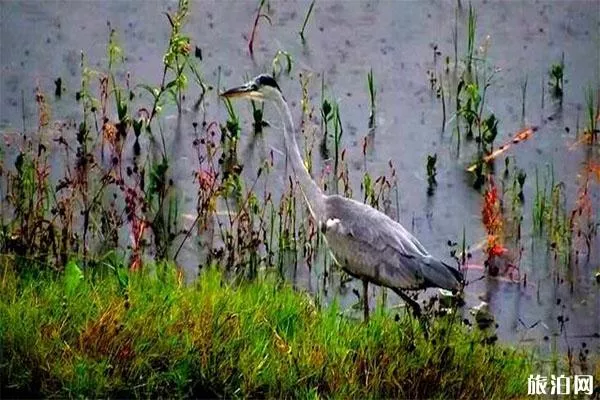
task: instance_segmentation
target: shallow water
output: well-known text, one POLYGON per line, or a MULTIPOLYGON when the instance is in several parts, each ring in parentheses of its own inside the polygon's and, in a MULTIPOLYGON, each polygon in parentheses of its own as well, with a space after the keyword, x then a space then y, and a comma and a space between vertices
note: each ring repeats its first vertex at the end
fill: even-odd
MULTIPOLYGON (((325 73, 326 95, 339 101, 354 196, 361 199, 360 184, 363 172, 362 140, 368 133, 369 101, 365 76, 372 67, 377 91, 376 128, 372 150, 367 155, 368 170, 375 176, 387 173, 390 159, 398 172, 400 210, 391 211, 435 255, 450 261, 448 241, 460 242, 464 226, 467 243, 473 246, 486 237, 481 220, 482 195, 472 187, 465 169, 474 153, 474 144, 464 144, 458 157, 450 120, 442 133, 442 105, 430 88, 427 72, 434 69, 433 44, 443 53, 436 59, 439 71, 447 54, 452 58, 456 2, 374 1, 365 3, 318 1, 307 26, 304 45, 298 36, 309 2, 270 2, 271 25, 263 19, 258 29, 253 60, 248 54, 247 42, 256 9, 256 1, 193 3, 187 30, 203 53, 202 70, 206 81, 215 88, 237 85, 247 77, 270 70, 273 57, 279 48, 292 54, 294 62, 291 78, 284 75, 278 81, 292 107, 296 122, 300 116, 300 86, 297 72, 313 73, 310 89, 312 104, 319 109, 321 73, 325 73), (434 196, 426 196, 426 155, 438 154, 437 186, 434 196)), ((466 299, 469 307, 488 300, 499 325, 498 336, 504 341, 531 341, 543 347, 578 348, 583 342, 600 354, 600 295, 593 274, 600 269, 599 242, 596 236, 589 263, 583 255, 572 273, 573 286, 552 279, 556 266, 543 240, 532 246, 531 212, 535 190, 534 172, 537 167, 542 178, 547 164, 552 165, 556 181, 563 181, 571 209, 578 189, 577 177, 587 159, 599 160, 598 146, 589 152, 581 146, 567 150, 575 141, 576 128, 585 122, 585 87, 599 88, 600 6, 597 1, 531 2, 475 2, 478 46, 489 35, 488 63, 500 69, 487 93, 486 105, 500 120, 497 144, 506 142, 525 125, 540 126, 532 138, 507 152, 526 173, 521 272, 529 277, 527 286, 488 277, 468 285, 466 299), (547 82, 549 65, 558 62, 565 52, 565 94, 562 108, 549 97, 547 82), (528 81, 524 122, 521 113, 521 84, 528 81), (561 334, 558 316, 569 317, 561 334)), ((62 99, 52 101, 53 117, 78 120, 80 110, 72 99, 80 83, 80 50, 84 50, 92 67, 106 64, 107 20, 117 31, 127 57, 126 63, 134 82, 158 83, 162 74, 162 55, 168 40, 169 26, 162 12, 177 2, 42 2, 21 0, 1 2, 0 55, 0 130, 6 135, 22 129, 21 92, 25 97, 26 130, 36 127, 34 88, 39 84, 52 94, 54 78, 61 77, 67 90, 62 99)), ((196 189, 190 172, 195 166, 192 123, 203 117, 187 111, 182 117, 179 131, 175 114, 164 120, 173 159, 179 160, 173 172, 185 198, 184 213, 194 213, 196 189)), ((265 118, 273 124, 264 137, 243 144, 243 162, 250 178, 272 148, 284 149, 276 114, 267 105, 265 118)), ((224 121, 226 113, 212 89, 205 102, 206 119, 224 121)), ((299 266, 296 277, 300 285, 319 292, 319 267, 311 277, 305 266, 299 266)), ((193 276, 199 260, 191 240, 181 261, 193 276)), ((458 24, 459 54, 465 54, 467 10, 460 11, 458 24)), ((468 278, 473 281, 482 275, 482 253, 474 251, 468 278)), ((351 289, 327 291, 328 297, 337 296, 348 307, 357 300, 351 289)), ((236 104, 246 133, 251 131, 251 113, 247 104, 236 104)), ((598 220, 600 192, 598 182, 591 184, 590 198, 598 220)), ((284 174, 273 174, 269 184, 277 194, 285 183, 284 174)), ((276 173, 285 170, 285 159, 275 151, 276 173)), ((504 166, 504 155, 497 160, 498 178, 504 166)), ((380 298, 378 290, 370 297, 372 307, 380 298)), ((387 303, 395 305, 397 298, 390 294, 387 303)), ((323 162, 315 155, 315 161, 322 169, 323 162)), ((198 96, 193 88, 187 99, 198 96)), ((360 282, 349 284, 360 289, 360 282)))

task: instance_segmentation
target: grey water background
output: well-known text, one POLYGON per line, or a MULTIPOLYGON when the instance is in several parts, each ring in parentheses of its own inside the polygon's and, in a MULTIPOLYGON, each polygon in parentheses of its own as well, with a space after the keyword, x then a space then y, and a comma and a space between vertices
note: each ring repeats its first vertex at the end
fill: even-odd
MULTIPOLYGON (((447 55, 453 57, 453 35, 456 1, 317 1, 302 43, 298 34, 310 1, 270 1, 267 11, 272 23, 261 20, 255 42, 254 58, 249 57, 247 44, 257 6, 255 1, 192 1, 191 14, 185 30, 202 51, 201 67, 206 82, 214 88, 208 92, 201 115, 189 110, 198 89, 192 88, 181 120, 169 109, 163 123, 174 165, 173 174, 184 199, 183 212, 194 214, 196 187, 191 176, 196 164, 192 123, 203 119, 225 121, 226 113, 216 94, 220 88, 241 84, 248 77, 270 70, 277 49, 290 53, 294 61, 292 75, 282 75, 278 82, 291 105, 298 126, 301 94, 298 72, 314 75, 309 86, 312 104, 319 107, 321 73, 325 76, 326 96, 339 101, 344 130, 343 145, 347 150, 354 197, 363 199, 359 189, 363 171, 362 140, 368 133, 369 101, 366 80, 368 70, 373 69, 377 93, 376 134, 366 161, 371 175, 386 174, 390 160, 397 170, 400 208, 391 211, 433 254, 450 262, 448 241, 460 242, 464 226, 467 243, 474 245, 486 237, 481 221, 482 194, 472 189, 465 168, 472 160, 468 144, 457 158, 451 121, 442 133, 442 108, 429 84, 427 72, 435 69, 433 50, 434 44, 442 54, 437 60, 438 69, 447 55), (428 154, 438 154, 438 184, 434 196, 427 196, 425 161, 428 154)), ((556 181, 563 181, 571 205, 578 191, 577 177, 587 156, 599 160, 598 149, 570 148, 585 117, 584 88, 597 89, 600 76, 600 4, 596 1, 488 1, 472 3, 477 13, 477 44, 489 39, 488 62, 499 69, 486 97, 487 108, 500 119, 498 145, 507 141, 526 124, 541 127, 532 138, 507 152, 526 173, 521 273, 528 273, 528 286, 490 278, 479 279, 465 289, 468 307, 486 300, 496 318, 501 341, 530 342, 542 347, 579 348, 584 341, 593 352, 600 353, 600 289, 592 277, 600 268, 600 249, 597 237, 588 262, 584 255, 573 273, 574 286, 558 283, 551 276, 556 267, 544 244, 537 243, 531 234, 531 211, 535 189, 534 172, 537 167, 542 178, 548 165, 552 165, 556 181), (549 97, 547 84, 549 67, 565 53, 565 97, 561 108, 549 97), (521 84, 528 79, 524 122, 521 115, 521 84), (562 332, 558 317, 569 317, 562 332)), ((157 84, 162 76, 162 56, 168 44, 169 26, 162 12, 176 9, 176 1, 35 1, 3 1, 0 5, 0 132, 6 135, 23 130, 21 97, 24 93, 25 130, 33 130, 36 124, 34 95, 37 84, 52 94, 55 78, 62 77, 66 91, 61 99, 52 99, 53 118, 78 120, 81 112, 73 97, 80 84, 80 52, 84 51, 92 69, 106 65, 107 20, 116 31, 126 55, 126 67, 133 82, 157 84)), ((240 153, 249 177, 275 148, 275 173, 268 184, 280 194, 286 182, 284 148, 277 114, 267 105, 265 118, 272 124, 258 140, 244 139, 240 153)), ((298 285, 320 293, 319 267, 310 274, 304 265, 298 268, 298 285)), ((181 260, 190 276, 197 274, 199 249, 189 240, 181 260)), ((347 309, 358 300, 351 290, 327 290, 327 299, 337 298, 347 309)), ((464 1, 458 24, 459 55, 465 53, 467 6, 464 1)), ((245 133, 251 132, 252 117, 249 105, 236 102, 245 133)), ((600 210, 598 183, 592 183, 590 196, 597 221, 600 210)), ((380 291, 371 291, 371 307, 380 302, 380 291)), ((484 271, 468 270, 468 278, 475 281, 484 271)), ((482 263, 483 255, 474 251, 472 264, 482 263)), ((501 174, 504 157, 499 158, 496 171, 501 174)), ((387 305, 397 304, 397 297, 389 295, 387 305)), ((324 162, 315 155, 315 164, 322 169, 324 162)), ((360 290, 360 282, 349 285, 360 290)))

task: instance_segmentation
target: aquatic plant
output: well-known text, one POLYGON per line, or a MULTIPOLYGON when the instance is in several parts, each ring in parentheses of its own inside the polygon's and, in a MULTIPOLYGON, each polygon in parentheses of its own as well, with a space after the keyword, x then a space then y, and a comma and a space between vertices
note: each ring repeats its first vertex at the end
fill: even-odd
POLYGON ((341 141, 343 133, 343 128, 340 115, 339 106, 337 103, 334 103, 333 110, 333 117, 332 115, 334 132, 333 131, 334 151, 334 165, 333 169, 334 179, 334 188, 336 195, 338 192, 338 188, 339 170, 341 165, 340 161, 341 145, 341 141))
POLYGON ((540 186, 539 176, 537 167, 535 170, 535 192, 532 213, 533 228, 536 233, 541 235, 544 225, 544 216, 546 212, 546 185, 540 186))
POLYGON ((487 236, 487 245, 486 250, 487 258, 486 262, 489 264, 494 257, 501 256, 506 250, 503 244, 503 218, 500 203, 500 199, 497 187, 494 182, 494 180, 490 178, 488 181, 488 186, 483 196, 482 215, 482 221, 486 230, 487 236))
POLYGON ((313 10, 315 3, 316 0, 312 0, 310 4, 306 14, 303 22, 302 27, 299 33, 300 36, 302 41, 304 42, 305 38, 304 36, 305 30, 306 27, 313 10))
POLYGON ((524 125, 525 121, 526 107, 526 103, 527 89, 528 79, 527 74, 521 83, 521 93, 522 97, 521 102, 522 102, 521 107, 521 120, 524 125))
MULTIPOLYGON (((220 89, 221 68, 214 89, 206 86, 192 57, 192 39, 184 34, 185 8, 168 15, 172 32, 165 54, 163 79, 156 85, 134 85, 134 78, 122 70, 124 55, 116 32, 109 28, 108 65, 93 71, 82 57, 82 83, 77 96, 84 118, 57 125, 42 84, 37 94, 39 137, 23 130, 14 166, 9 164, 0 145, 0 178, 9 190, 7 200, 0 205, 0 252, 8 255, 8 267, 19 271, 4 275, 0 331, 3 354, 12 354, 1 362, 2 382, 11 382, 11 390, 41 391, 48 396, 204 396, 330 396, 433 397, 470 394, 501 398, 521 394, 528 364, 502 346, 491 346, 452 316, 431 322, 433 342, 420 339, 420 327, 404 315, 393 321, 393 312, 382 307, 368 325, 357 324, 336 305, 326 308, 324 298, 295 292, 283 281, 303 263, 311 269, 322 237, 299 200, 299 189, 293 180, 286 181, 281 197, 270 192, 275 153, 269 150, 253 172, 237 158, 245 117, 226 102, 226 121, 202 120, 193 123, 193 144, 198 163, 189 169, 196 205, 194 215, 181 215, 181 201, 163 136, 163 110, 176 106, 181 112, 192 77, 202 92, 194 109, 202 105, 205 91, 220 89), (190 240, 202 251, 200 279, 188 287, 176 267, 157 260, 176 260, 190 240), (66 165, 49 163, 48 156, 50 144, 57 145, 66 165), (63 275, 47 275, 35 269, 67 269, 63 275), (480 376, 483 386, 468 383, 480 376)), ((339 104, 324 97, 324 79, 321 75, 321 101, 313 108, 309 102, 309 84, 301 76, 303 157, 311 173, 325 177, 321 183, 328 191, 353 193, 339 104), (313 171, 313 138, 322 137, 331 156, 322 171, 313 171)), ((494 142, 498 122, 495 116, 483 111, 485 88, 476 53, 472 58, 473 83, 465 79, 459 102, 470 111, 456 117, 465 129, 470 115, 472 133, 481 136, 482 152, 477 154, 479 177, 486 177, 486 164, 495 158, 494 142)), ((392 188, 395 192, 396 219, 400 214, 399 187, 393 163, 385 173, 368 171, 366 154, 374 141, 364 138, 363 200, 391 214, 392 188)), ((583 248, 595 234, 585 218, 589 208, 584 188, 575 209, 570 209, 568 224, 578 237, 575 248, 583 248)), ((327 257, 315 290, 333 293, 331 261, 327 257)), ((434 76, 436 94, 441 97, 445 124, 445 81, 449 102, 453 93, 442 73, 434 76)), ((371 107, 369 122, 375 124, 376 92, 372 69, 367 76, 371 107)), ((267 126, 261 106, 251 103, 255 134, 267 126)), ((512 195, 522 199, 525 175, 512 170, 512 195)), ((292 63, 285 54, 277 52, 277 72, 283 74, 292 63)), ((563 190, 545 200, 548 208, 566 204, 563 190)), ((437 153, 427 163, 428 183, 435 182, 437 153)), ((465 226, 461 245, 463 265, 468 257, 465 226)), ((508 214, 503 214, 502 234, 508 232, 508 214)), ((505 192, 495 194, 500 210, 505 192)), ((556 222, 544 213, 544 227, 556 222)), ((596 171, 589 165, 591 182, 596 171)))
POLYGON ((145 126, 149 133, 152 133, 151 124, 157 114, 161 111, 164 104, 163 95, 168 94, 172 98, 177 106, 179 112, 182 112, 183 93, 187 86, 188 82, 188 78, 187 73, 191 74, 195 81, 202 90, 202 94, 196 105, 201 101, 207 89, 202 80, 199 69, 192 56, 192 51, 191 40, 189 36, 182 33, 182 29, 186 22, 189 12, 189 4, 188 0, 179 0, 177 9, 175 13, 171 14, 166 13, 171 29, 168 46, 163 57, 163 73, 160 85, 156 86, 152 86, 145 84, 140 84, 139 88, 145 89, 148 94, 150 94, 154 101, 149 113, 148 120, 145 126))
MULTIPOLYGON (((456 138, 456 156, 460 156, 463 132, 468 143, 473 139, 477 145, 476 153, 472 156, 474 160, 467 170, 474 173, 473 187, 477 189, 482 187, 488 174, 494 172, 490 164, 494 157, 494 142, 498 134, 498 126, 500 122, 494 113, 488 113, 486 109, 486 96, 498 70, 492 67, 487 60, 487 53, 490 43, 489 36, 485 39, 480 47, 476 48, 476 12, 470 4, 466 23, 467 28, 466 52, 460 64, 458 58, 458 8, 456 8, 453 42, 455 55, 454 70, 454 75, 448 79, 444 79, 450 72, 449 66, 450 58, 446 55, 446 63, 443 72, 428 71, 429 81, 431 89, 435 91, 437 98, 441 100, 442 112, 442 134, 445 130, 446 124, 446 101, 454 102, 454 113, 449 117, 449 122, 454 121, 454 130, 453 134, 456 138), (443 82, 453 82, 451 86, 443 82)), ((437 58, 437 46, 433 47, 437 58)))
POLYGON ((281 73, 284 69, 287 75, 290 75, 292 70, 293 60, 292 56, 287 52, 282 50, 278 50, 273 58, 271 65, 272 67, 272 75, 277 78, 281 73), (282 66, 282 58, 285 59, 285 69, 282 66))
POLYGON ((587 122, 587 126, 584 134, 588 137, 588 143, 592 144, 596 143, 599 131, 598 126, 598 121, 600 121, 600 103, 598 91, 591 88, 586 89, 586 100, 587 122))
MULTIPOLYGON (((164 68, 160 86, 139 85, 132 87, 130 73, 123 73, 124 82, 117 79, 123 64, 124 52, 118 42, 116 31, 109 26, 107 50, 107 62, 103 70, 91 70, 83 53, 80 62, 82 80, 75 99, 81 104, 82 116, 80 123, 55 123, 56 129, 50 129, 50 106, 41 88, 37 89, 36 100, 38 107, 38 140, 24 139, 14 170, 8 171, 9 193, 8 212, 20 216, 27 204, 27 219, 3 223, 2 230, 12 237, 20 231, 31 244, 23 255, 28 260, 27 250, 44 265, 50 264, 61 269, 72 254, 78 254, 87 262, 90 253, 103 252, 123 244, 120 234, 122 226, 129 229, 130 268, 137 269, 142 266, 142 253, 152 239, 157 258, 167 258, 172 243, 178 235, 178 200, 169 175, 169 162, 162 133, 162 125, 158 124, 162 145, 162 153, 158 153, 153 131, 154 120, 165 103, 164 94, 170 93, 174 103, 180 111, 188 73, 193 76, 203 88, 198 70, 189 56, 190 40, 180 32, 187 14, 187 1, 180 1, 176 12, 168 16, 171 27, 170 42, 163 58, 164 68), (47 149, 54 142, 58 148, 57 153, 64 156, 64 175, 50 174, 47 149), (29 224, 34 218, 36 225, 51 235, 44 239, 45 247, 34 247, 34 238, 28 238, 29 224), (135 89, 142 89, 151 94, 151 106, 133 109, 134 99, 144 100, 135 89), (151 152, 144 152, 140 143, 144 132, 150 137, 151 152), (131 150, 130 163, 125 164, 125 154, 131 150), (74 144, 68 139, 70 132, 75 131, 74 144)), ((5 240, 3 246, 6 253, 15 254, 21 246, 14 241, 5 240)))
POLYGON ((517 181, 519 187, 518 190, 518 197, 520 202, 523 203, 524 201, 524 196, 523 189, 526 177, 526 173, 523 169, 519 169, 516 176, 516 183, 517 181))
POLYGON ((370 103, 370 108, 369 121, 368 125, 369 129, 374 129, 376 125, 375 117, 376 107, 376 91, 373 74, 372 68, 367 75, 367 83, 369 95, 370 103))
POLYGON ((437 153, 432 155, 427 155, 426 169, 428 186, 427 193, 429 196, 433 195, 435 188, 437 185, 436 177, 437 173, 437 165, 436 167, 437 159, 437 153))
MULTIPOLYGON (((300 129, 305 139, 304 144, 304 158, 307 169, 311 174, 313 171, 313 163, 312 156, 315 143, 318 139, 318 127, 314 121, 314 107, 311 103, 309 93, 309 86, 311 75, 306 73, 300 73, 300 83, 302 95, 301 100, 302 115, 300 123, 300 129)), ((323 121, 321 121, 321 129, 323 129, 323 121)))
POLYGON ((323 158, 327 159, 330 157, 328 148, 329 134, 329 124, 333 117, 332 110, 332 106, 328 99, 323 98, 323 86, 324 84, 322 79, 322 90, 321 113, 321 122, 322 138, 320 148, 321 154, 323 158))
POLYGON ((454 69, 456 70, 458 66, 458 25, 459 11, 460 7, 456 7, 455 10, 454 17, 455 15, 454 21, 454 25, 452 31, 452 40, 454 52, 454 69))
POLYGON ((441 131, 443 132, 445 131, 446 121, 446 100, 444 87, 442 77, 441 79, 441 76, 439 80, 440 84, 438 88, 438 97, 441 98, 442 108, 442 126, 441 131))
POLYGON ((470 3, 469 5, 468 21, 467 36, 467 54, 466 65, 467 77, 469 80, 472 79, 472 70, 474 55, 475 44, 476 24, 476 15, 470 3))
POLYGON ((566 203, 565 187, 564 183, 555 181, 553 167, 549 166, 546 171, 543 184, 540 183, 537 167, 536 170, 536 188, 532 210, 533 230, 539 237, 545 237, 548 243, 550 249, 556 259, 560 258, 561 263, 568 266, 571 255, 572 243, 572 235, 566 203))
POLYGON ((498 121, 495 115, 492 112, 489 117, 483 120, 481 124, 482 125, 481 132, 481 142, 484 149, 485 153, 490 154, 493 152, 493 144, 496 137, 497 137, 498 131, 497 124, 498 126, 498 121))
POLYGON ((519 253, 519 262, 522 250, 522 242, 523 205, 525 200, 523 191, 527 174, 525 171, 517 166, 516 162, 510 167, 510 160, 515 158, 507 157, 505 160, 505 168, 501 182, 502 186, 501 197, 501 204, 504 224, 503 229, 503 234, 506 243, 510 243, 510 248, 514 249, 515 253, 519 253))
POLYGON ((248 47, 251 58, 255 54, 253 53, 254 49, 254 42, 260 18, 265 18, 271 25, 271 18, 266 14, 262 13, 262 10, 266 3, 266 0, 260 0, 257 9, 256 14, 249 39, 248 43, 248 47))
POLYGON ((258 135, 262 133, 264 128, 268 126, 268 123, 263 119, 264 107, 264 103, 261 103, 259 107, 255 101, 251 101, 252 113, 253 119, 254 135, 258 135))
POLYGON ((551 88, 551 92, 554 97, 559 99, 562 105, 563 92, 564 88, 564 71, 565 67, 564 60, 564 52, 561 57, 561 61, 552 65, 548 72, 551 79, 549 83, 551 88))
MULTIPOLYGON (((6 197, 2 200, 3 208, 7 207, 12 213, 12 220, 3 220, 2 249, 2 253, 12 253, 26 258, 43 260, 45 255, 52 254, 56 257, 60 257, 67 250, 62 246, 68 246, 68 243, 57 242, 55 238, 58 233, 54 229, 52 222, 45 219, 51 208, 51 195, 52 191, 48 184, 47 178, 49 173, 48 157, 45 144, 38 140, 37 147, 34 140, 23 136, 22 143, 14 164, 14 171, 8 170, 4 173, 6 178, 6 197)), ((43 95, 38 89, 37 97, 40 112, 46 108, 43 95)), ((40 114, 38 132, 46 125, 44 115, 40 114)))
POLYGON ((461 116, 463 116, 467 124, 467 139, 473 138, 473 128, 478 119, 479 112, 479 108, 481 101, 481 97, 479 93, 479 89, 477 84, 473 83, 468 83, 465 87, 466 100, 460 112, 461 116))
POLYGON ((592 251, 592 242, 598 233, 598 229, 600 225, 595 219, 596 215, 590 195, 592 182, 596 176, 596 182, 600 182, 600 166, 590 160, 583 165, 582 170, 578 176, 579 186, 578 184, 577 197, 574 206, 569 215, 569 226, 571 239, 573 243, 574 255, 575 264, 579 262, 579 256, 581 252, 585 252, 586 256, 586 261, 589 263, 592 251))

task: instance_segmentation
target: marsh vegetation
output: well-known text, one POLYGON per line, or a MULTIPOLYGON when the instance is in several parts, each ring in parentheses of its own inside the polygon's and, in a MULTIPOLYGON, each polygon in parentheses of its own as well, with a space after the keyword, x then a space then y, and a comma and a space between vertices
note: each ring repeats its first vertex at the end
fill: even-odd
MULTIPOLYGON (((415 74, 418 84, 394 87, 387 67, 395 46, 385 37, 377 41, 378 55, 369 66, 348 56, 370 46, 351 35, 333 52, 330 42, 344 37, 346 18, 359 15, 361 33, 376 17, 386 23, 385 10, 355 10, 348 15, 333 5, 311 1, 289 14, 284 4, 262 0, 236 7, 233 14, 244 15, 250 33, 244 38, 230 36, 227 17, 220 11, 197 11, 198 4, 181 0, 157 20, 153 50, 130 50, 131 37, 141 36, 136 22, 102 24, 102 56, 68 50, 69 74, 48 64, 38 76, 17 76, 32 93, 3 78, 3 92, 11 93, 11 104, 2 111, 0 157, 0 325, 2 393, 9 396, 112 397, 184 396, 197 397, 284 397, 509 398, 525 395, 529 373, 592 374, 600 382, 598 308, 600 173, 598 130, 600 95, 597 80, 576 88, 577 73, 590 80, 586 67, 570 60, 569 49, 553 49, 552 62, 516 75, 495 65, 494 40, 480 31, 488 11, 486 5, 445 4, 455 18, 443 33, 447 42, 428 45, 434 34, 411 43, 417 62, 400 68, 415 74), (463 307, 436 292, 414 294, 425 310, 427 325, 417 322, 392 293, 379 289, 368 299, 375 311, 368 324, 359 319, 359 287, 333 263, 316 221, 312 221, 281 149, 279 126, 268 106, 256 101, 247 106, 219 99, 221 89, 251 77, 251 71, 229 65, 242 61, 254 71, 272 73, 289 97, 302 141, 305 164, 324 191, 358 199, 392 216, 467 275, 463 307), (199 25, 244 54, 237 55, 196 32, 190 22, 199 25), (496 314, 484 327, 477 313, 467 310, 484 300, 496 314), (310 54, 326 47, 324 67, 310 54), (289 30, 282 43, 271 36, 289 30)), ((540 11, 554 22, 551 6, 540 11)), ((557 7, 570 16, 580 10, 557 7)), ((10 16, 16 5, 2 4, 10 16)), ((161 13, 143 8, 141 15, 161 13)), ((3 30, 12 27, 2 16, 3 30)))

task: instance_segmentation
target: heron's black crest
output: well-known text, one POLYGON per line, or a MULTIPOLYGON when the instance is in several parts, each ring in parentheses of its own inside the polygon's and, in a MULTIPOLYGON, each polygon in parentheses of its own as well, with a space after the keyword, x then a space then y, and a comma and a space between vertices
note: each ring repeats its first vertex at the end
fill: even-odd
POLYGON ((277 89, 277 90, 281 92, 281 90, 273 77, 267 74, 261 74, 255 80, 258 85, 269 86, 270 86, 277 89))

